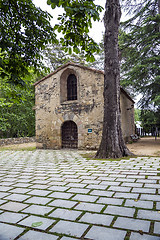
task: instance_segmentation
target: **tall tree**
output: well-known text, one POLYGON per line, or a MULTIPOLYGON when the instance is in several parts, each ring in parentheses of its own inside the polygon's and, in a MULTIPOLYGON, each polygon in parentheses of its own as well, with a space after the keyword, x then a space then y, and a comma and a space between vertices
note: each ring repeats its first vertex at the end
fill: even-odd
MULTIPOLYGON (((105 73, 104 82, 104 118, 102 138, 101 144, 96 156, 100 158, 116 158, 124 156, 131 154, 125 145, 122 135, 120 113, 120 77, 119 64, 118 41, 118 32, 121 14, 121 12, 119 0, 106 0, 105 15, 104 19, 105 27, 105 35, 104 52, 105 58, 104 69, 105 73)), ((89 28, 92 24, 91 23, 91 19, 95 20, 99 20, 99 16, 98 12, 102 10, 101 7, 94 4, 94 0, 83 0, 79 1, 73 0, 72 1, 68 0, 48 0, 47 2, 54 8, 57 6, 62 6, 66 12, 61 16, 59 18, 60 24, 55 27, 64 34, 64 38, 60 40, 65 47, 72 46, 74 50, 78 52, 79 50, 77 46, 80 45, 82 49, 86 51, 87 56, 87 60, 94 59, 92 55, 95 50, 97 50, 97 46, 93 40, 88 36, 89 28)))
POLYGON ((151 106, 157 108, 160 104, 160 0, 151 0, 141 1, 131 0, 126 3, 124 7, 132 16, 130 19, 121 24, 120 42, 120 46, 122 55, 122 79, 121 83, 125 86, 131 86, 134 91, 138 92, 142 95, 140 104, 144 108, 151 106))
POLYGON ((119 0, 106 0, 106 7, 104 19, 105 30, 104 43, 105 62, 104 65, 104 114, 103 125, 102 140, 98 151, 96 155, 97 157, 102 158, 108 157, 111 158, 118 158, 124 156, 130 155, 131 154, 125 144, 123 139, 121 127, 120 108, 120 66, 119 59, 118 38, 119 28, 121 13, 121 9, 120 5, 119 0))
POLYGON ((40 50, 44 48, 44 45, 48 43, 56 43, 56 36, 50 24, 51 15, 48 13, 43 11, 39 8, 36 8, 32 1, 33 0, 0 0, 0 14, 1 18, 0 25, 0 76, 2 79, 7 78, 9 82, 15 83, 19 83, 23 84, 24 82, 22 79, 28 71, 28 67, 30 66, 41 69, 43 65, 41 59, 41 55, 40 50))

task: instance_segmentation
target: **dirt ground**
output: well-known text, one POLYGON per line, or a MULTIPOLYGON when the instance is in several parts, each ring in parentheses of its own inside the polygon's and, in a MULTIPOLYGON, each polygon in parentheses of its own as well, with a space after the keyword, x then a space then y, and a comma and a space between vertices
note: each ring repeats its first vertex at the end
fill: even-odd
MULTIPOLYGON (((131 144, 127 144, 128 147, 132 153, 136 155, 151 156, 160 156, 160 137, 155 140, 155 138, 151 137, 146 137, 138 140, 138 141, 131 144)), ((10 149, 17 150, 34 150, 36 147, 36 143, 32 142, 34 143, 28 143, 12 145, 8 145, 1 147, 0 146, 0 150, 10 149)))
POLYGON ((142 138, 138 140, 138 141, 131 144, 127 144, 127 145, 131 152, 132 152, 136 155, 154 156, 160 156, 160 137, 155 140, 155 138, 151 137, 144 137, 146 138, 142 138))

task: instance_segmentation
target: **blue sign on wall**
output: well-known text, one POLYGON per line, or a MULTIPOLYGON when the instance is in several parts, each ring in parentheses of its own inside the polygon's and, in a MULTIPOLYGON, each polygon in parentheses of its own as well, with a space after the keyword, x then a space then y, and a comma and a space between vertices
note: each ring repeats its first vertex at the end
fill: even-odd
POLYGON ((88 133, 92 133, 92 129, 88 129, 88 133))

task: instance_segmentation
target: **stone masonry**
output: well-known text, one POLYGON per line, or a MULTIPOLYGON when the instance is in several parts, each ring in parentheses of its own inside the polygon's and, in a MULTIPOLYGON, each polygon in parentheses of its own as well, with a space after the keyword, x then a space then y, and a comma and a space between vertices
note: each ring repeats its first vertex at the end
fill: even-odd
POLYGON ((21 137, 19 138, 8 138, 0 139, 0 146, 6 145, 19 144, 33 142, 35 142, 35 137, 21 137))
MULTIPOLYGON (((70 121, 74 122, 76 124, 78 133, 78 149, 97 149, 100 143, 102 131, 103 115, 103 95, 104 75, 103 71, 97 70, 72 63, 68 63, 42 79, 35 84, 35 99, 36 121, 36 132, 37 148, 45 148, 60 149, 62 146, 62 126, 65 122, 70 121), (77 100, 67 100, 67 77, 70 75, 74 75, 77 80, 77 100)), ((121 98, 120 96, 121 109, 122 129, 125 140, 128 141, 131 134, 134 134, 134 102, 126 92, 121 87, 121 98)))

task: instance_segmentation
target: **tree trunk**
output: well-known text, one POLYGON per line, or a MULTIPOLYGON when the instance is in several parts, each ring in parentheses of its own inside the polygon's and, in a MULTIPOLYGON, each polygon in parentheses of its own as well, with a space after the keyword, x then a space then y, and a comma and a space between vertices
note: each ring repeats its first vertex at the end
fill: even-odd
POLYGON ((125 144, 123 139, 121 127, 120 98, 120 66, 119 62, 118 39, 118 35, 121 13, 119 0, 106 0, 106 7, 104 19, 105 30, 104 43, 105 62, 104 67, 104 116, 102 138, 101 143, 98 151, 97 152, 96 157, 101 158, 119 158, 124 156, 133 155, 128 149, 125 144))

